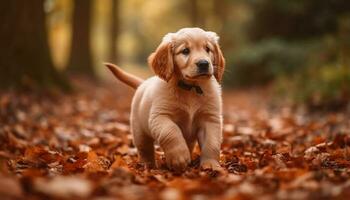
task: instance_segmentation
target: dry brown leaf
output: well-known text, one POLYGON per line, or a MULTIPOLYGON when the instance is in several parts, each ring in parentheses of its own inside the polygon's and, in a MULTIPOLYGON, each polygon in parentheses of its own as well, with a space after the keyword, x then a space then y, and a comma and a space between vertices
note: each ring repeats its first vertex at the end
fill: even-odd
POLYGON ((43 178, 39 178, 34 180, 34 189, 37 191, 52 197, 57 198, 85 198, 89 196, 92 192, 93 190, 93 184, 89 181, 85 179, 77 177, 70 177, 58 176, 54 178, 49 180, 43 178))

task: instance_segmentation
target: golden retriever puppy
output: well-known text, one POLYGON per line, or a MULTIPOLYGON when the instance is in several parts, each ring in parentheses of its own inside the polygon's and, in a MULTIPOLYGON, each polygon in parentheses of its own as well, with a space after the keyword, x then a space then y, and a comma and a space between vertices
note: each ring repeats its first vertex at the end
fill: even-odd
POLYGON ((191 153, 197 140, 201 151, 200 165, 204 169, 220 170, 219 160, 222 137, 222 102, 220 82, 224 73, 225 61, 218 43, 219 38, 216 33, 205 31, 199 28, 184 28, 175 33, 170 33, 165 36, 155 52, 149 56, 148 63, 156 75, 144 81, 139 78, 125 72, 115 65, 107 63, 106 64, 116 77, 136 90, 132 103, 130 122, 135 146, 137 147, 140 159, 151 167, 155 165, 154 150, 154 143, 158 143, 164 152, 168 168, 178 171, 184 170, 191 161, 191 153))

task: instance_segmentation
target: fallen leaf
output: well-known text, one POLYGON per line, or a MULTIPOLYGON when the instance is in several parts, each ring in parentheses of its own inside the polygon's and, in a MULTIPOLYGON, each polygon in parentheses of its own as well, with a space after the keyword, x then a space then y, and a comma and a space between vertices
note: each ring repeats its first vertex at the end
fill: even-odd
POLYGON ((52 179, 47 180, 49 179, 39 178, 34 180, 34 189, 37 191, 52 197, 57 198, 85 198, 89 196, 92 192, 93 190, 93 186, 91 182, 85 179, 78 177, 73 177, 57 176, 52 179))

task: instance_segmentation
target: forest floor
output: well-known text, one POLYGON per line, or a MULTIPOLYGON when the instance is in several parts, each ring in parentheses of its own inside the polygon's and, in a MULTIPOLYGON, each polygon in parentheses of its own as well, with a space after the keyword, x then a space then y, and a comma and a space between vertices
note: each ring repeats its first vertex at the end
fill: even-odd
POLYGON ((116 82, 95 84, 82 81, 76 83, 78 88, 75 94, 44 94, 9 92, 0 93, 0 199, 9 199, 156 199, 294 199, 350 199, 350 113, 311 113, 284 105, 272 106, 268 93, 264 90, 224 91, 224 141, 222 145, 221 164, 224 170, 220 172, 212 171, 200 171, 199 166, 199 148, 194 151, 192 162, 186 172, 177 174, 168 170, 164 162, 164 156, 158 148, 156 153, 158 169, 149 170, 137 161, 137 151, 133 145, 128 123, 130 104, 133 91, 116 82))

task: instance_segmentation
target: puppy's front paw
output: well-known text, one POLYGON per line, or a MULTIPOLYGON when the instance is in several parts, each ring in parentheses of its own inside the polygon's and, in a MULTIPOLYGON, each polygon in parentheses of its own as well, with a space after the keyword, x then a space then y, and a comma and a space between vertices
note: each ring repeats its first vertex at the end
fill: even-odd
POLYGON ((168 167, 173 170, 178 171, 184 171, 185 169, 191 161, 191 158, 189 150, 185 147, 183 147, 179 146, 175 148, 167 151, 165 153, 166 162, 168 167))
POLYGON ((206 160, 201 160, 201 165, 200 163, 201 169, 205 170, 208 170, 221 171, 222 169, 218 161, 213 159, 204 159, 206 160))

